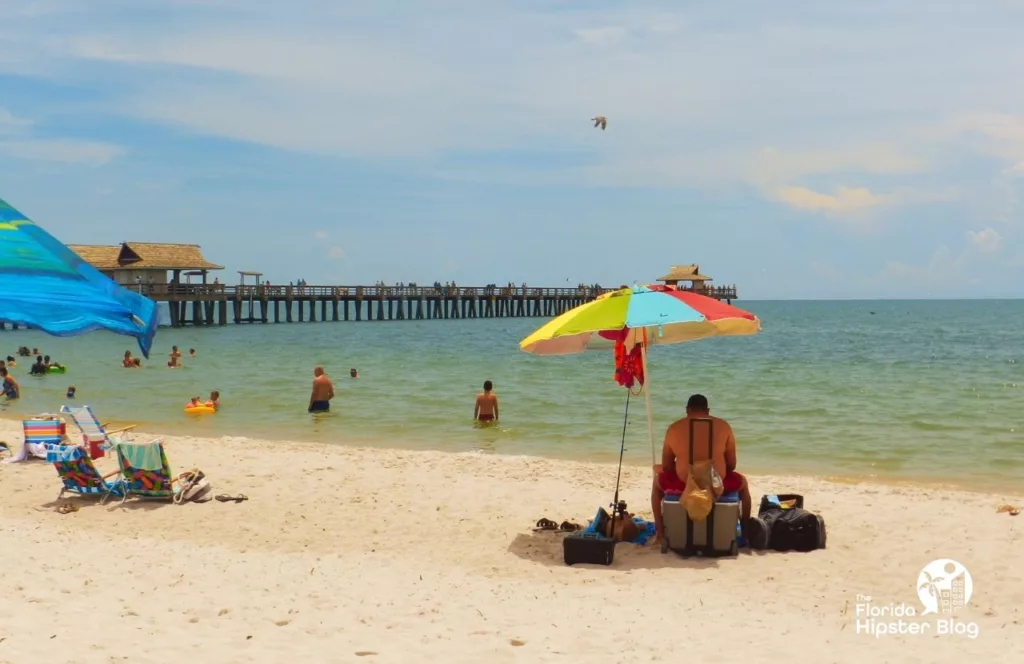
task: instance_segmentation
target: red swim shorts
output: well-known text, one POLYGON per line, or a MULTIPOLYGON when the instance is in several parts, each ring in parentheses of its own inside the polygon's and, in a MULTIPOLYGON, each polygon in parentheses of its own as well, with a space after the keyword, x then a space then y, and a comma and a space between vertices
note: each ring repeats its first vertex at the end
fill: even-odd
MULTIPOLYGON (((664 469, 658 476, 658 485, 665 494, 681 494, 685 488, 685 481, 679 478, 674 467, 666 471, 664 469)), ((745 480, 744 475, 730 470, 723 479, 723 492, 726 493, 738 492, 742 487, 745 480)))

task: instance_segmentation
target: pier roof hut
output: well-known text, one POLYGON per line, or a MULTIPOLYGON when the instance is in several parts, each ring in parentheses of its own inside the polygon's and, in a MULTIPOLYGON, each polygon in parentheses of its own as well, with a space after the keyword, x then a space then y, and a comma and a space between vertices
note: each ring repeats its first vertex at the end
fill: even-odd
POLYGON ((658 278, 658 280, 666 284, 685 289, 698 291, 705 290, 708 286, 708 282, 712 282, 712 277, 700 273, 699 266, 695 264, 689 265, 672 265, 668 273, 658 278), (679 282, 689 282, 680 287, 679 282))
POLYGON ((199 245, 189 244, 134 242, 124 242, 119 245, 67 245, 71 250, 88 263, 123 286, 137 283, 156 284, 179 283, 183 272, 190 272, 202 277, 202 283, 207 283, 208 271, 221 270, 225 267, 204 259, 199 245))

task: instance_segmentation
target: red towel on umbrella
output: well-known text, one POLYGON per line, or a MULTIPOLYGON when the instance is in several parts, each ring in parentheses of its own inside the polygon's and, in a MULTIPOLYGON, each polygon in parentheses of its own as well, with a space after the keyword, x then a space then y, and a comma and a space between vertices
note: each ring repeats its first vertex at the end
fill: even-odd
POLYGON ((627 353, 623 341, 616 341, 614 348, 615 368, 613 378, 619 384, 631 389, 635 383, 643 386, 644 380, 642 353, 640 344, 636 344, 631 351, 627 353))

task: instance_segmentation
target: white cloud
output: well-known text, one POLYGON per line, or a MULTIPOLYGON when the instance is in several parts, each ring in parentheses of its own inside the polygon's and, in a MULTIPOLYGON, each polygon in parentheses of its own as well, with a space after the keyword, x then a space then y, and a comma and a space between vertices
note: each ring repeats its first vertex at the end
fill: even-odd
POLYGON ((323 230, 318 230, 314 232, 314 238, 322 241, 328 239, 328 233, 323 230))
MULTIPOLYGON (((796 9, 769 11, 753 2, 737 7, 695 6, 683 13, 667 2, 640 2, 623 9, 556 11, 545 3, 408 2, 400 15, 368 5, 317 0, 296 0, 287 7, 227 0, 204 4, 202 20, 195 20, 199 0, 179 0, 173 4, 175 20, 138 21, 144 11, 167 3, 148 2, 131 20, 119 18, 125 0, 96 0, 69 4, 106 9, 108 18, 61 22, 11 20, 11 38, 0 32, 0 53, 15 51, 54 78, 84 71, 109 92, 105 110, 196 132, 293 150, 378 159, 404 158, 404 167, 437 170, 447 155, 488 154, 507 149, 556 153, 572 162, 551 176, 573 184, 662 187, 753 185, 768 198, 779 197, 800 209, 846 213, 922 201, 920 197, 875 193, 918 187, 900 178, 935 171, 959 149, 992 149, 992 143, 1019 141, 1017 119, 977 110, 1014 108, 1024 100, 1015 80, 1024 45, 999 10, 978 18, 988 37, 969 40, 955 11, 939 8, 923 16, 909 0, 870 0, 858 6, 856 22, 841 8, 823 10, 812 19, 796 9), (893 183, 870 184, 870 189, 839 186, 862 174, 886 175, 893 183), (834 178, 811 189, 790 186, 810 174, 834 178), (598 113, 609 117, 608 132, 594 131, 587 119, 598 113), (962 138, 965 131, 985 138, 977 145, 962 138)), ((513 182, 546 181, 525 159, 486 171, 513 182)))
POLYGON ((40 138, 33 135, 37 124, 29 119, 17 116, 0 106, 0 156, 27 160, 99 166, 107 163, 125 152, 122 147, 104 142, 72 139, 68 138, 40 138))
POLYGON ((16 116, 5 108, 0 107, 0 136, 15 134, 19 134, 25 131, 32 125, 31 121, 16 116))
POLYGON ((1000 233, 991 227, 978 231, 968 231, 967 236, 968 240, 973 247, 984 253, 992 253, 996 251, 1000 248, 1003 239, 1000 233))
POLYGON ((125 152, 124 148, 109 143, 66 139, 33 139, 27 138, 0 142, 0 154, 28 160, 54 162, 68 164, 82 164, 92 166, 102 166, 125 152))
POLYGON ((574 31, 577 37, 582 41, 588 44, 604 46, 614 45, 623 40, 627 34, 625 28, 621 27, 604 27, 600 28, 578 29, 574 31))
POLYGON ((332 260, 340 260, 344 258, 344 253, 341 247, 337 246, 333 246, 328 249, 327 257, 332 260))
MULTIPOLYGON (((933 289, 956 287, 978 283, 977 278, 970 275, 967 269, 967 260, 965 254, 955 255, 945 246, 940 246, 928 261, 922 264, 914 264, 898 261, 888 261, 885 267, 874 281, 880 284, 888 284, 893 293, 910 288, 922 287, 933 289)), ((926 294, 930 296, 941 294, 940 290, 929 290, 926 294)))
POLYGON ((778 189, 774 193, 781 202, 798 209, 815 212, 826 212, 845 213, 862 211, 866 209, 893 203, 896 199, 891 195, 883 195, 872 193, 869 189, 862 187, 849 187, 841 186, 837 188, 834 194, 821 193, 804 187, 792 186, 778 189))

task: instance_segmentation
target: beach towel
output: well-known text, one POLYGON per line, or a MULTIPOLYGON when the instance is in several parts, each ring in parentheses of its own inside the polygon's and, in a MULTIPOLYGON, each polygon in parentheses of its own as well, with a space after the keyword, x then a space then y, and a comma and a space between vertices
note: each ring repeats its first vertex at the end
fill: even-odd
POLYGON ((161 441, 153 441, 145 444, 121 444, 117 447, 130 466, 138 470, 151 471, 161 471, 164 467, 164 457, 161 441))

